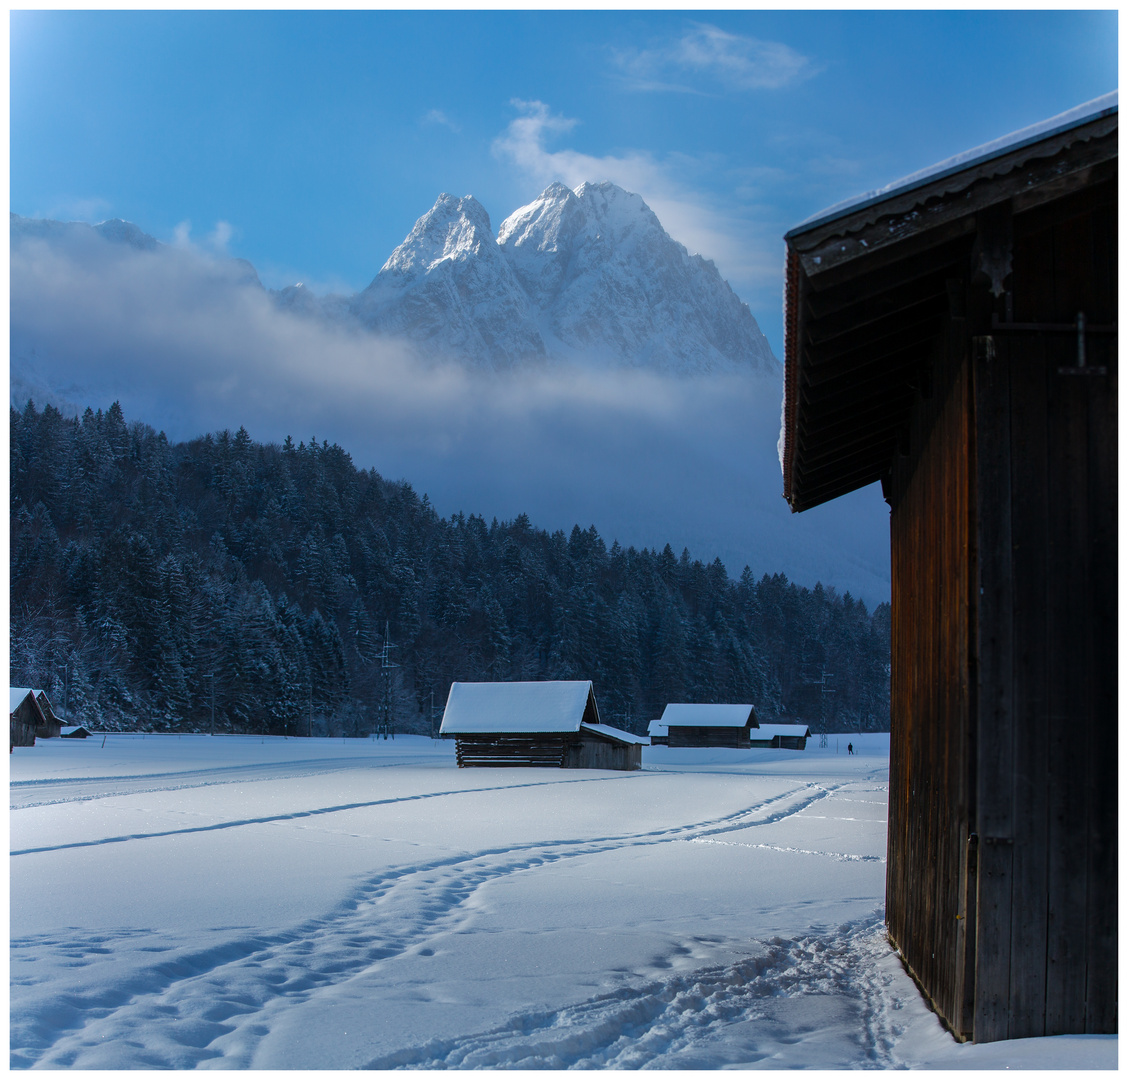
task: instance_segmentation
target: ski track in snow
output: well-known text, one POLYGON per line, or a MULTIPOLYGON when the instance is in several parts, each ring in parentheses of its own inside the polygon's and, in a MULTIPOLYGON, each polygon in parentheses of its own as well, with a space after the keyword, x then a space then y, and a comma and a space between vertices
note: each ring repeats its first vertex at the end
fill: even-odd
POLYGON ((707 969, 618 991, 554 1011, 517 1015, 495 1030, 457 1040, 438 1040, 366 1063, 369 1069, 514 1068, 715 1068, 719 1042, 725 1043, 726 1065, 772 1067, 779 1044, 796 1044, 816 1028, 780 1022, 775 1014, 780 1000, 830 994, 846 1004, 863 1063, 877 1069, 893 1065, 892 1050, 901 1031, 894 1015, 900 1004, 888 991, 893 977, 879 973, 875 962, 889 952, 880 910, 871 917, 790 941, 777 937, 761 943, 763 953, 732 965, 707 969))
MULTIPOLYGON (((333 912, 278 933, 246 933, 203 949, 180 947, 160 938, 152 948, 155 963, 108 981, 95 992, 75 993, 38 1011, 30 998, 11 1020, 11 1067, 97 1067, 99 1049, 114 1046, 113 1068, 251 1068, 256 1046, 279 1014, 394 957, 413 951, 424 953, 431 938, 455 930, 470 914, 465 904, 481 888, 513 874, 608 851, 679 842, 729 843, 715 837, 784 820, 860 783, 856 778, 836 785, 797 781, 790 790, 723 817, 636 833, 492 848, 386 869, 361 882, 333 912)), ((516 1067, 535 1061, 542 1067, 588 1066, 635 1067, 692 1059, 692 1047, 722 1026, 763 1015, 764 1002, 779 995, 846 994, 864 1018, 865 1052, 876 1066, 882 1064, 891 1039, 873 969, 874 952, 888 953, 879 911, 872 919, 793 941, 769 940, 758 958, 620 991, 550 1013, 514 1017, 503 1029, 405 1051, 367 1067, 516 1067)), ((113 953, 116 938, 136 943, 144 929, 86 936, 40 935, 11 941, 12 987, 35 987, 35 964, 20 961, 51 950, 74 967, 113 953)), ((24 850, 18 855, 311 817, 364 807, 497 790, 483 788, 420 794, 195 827, 24 850)), ((561 783, 622 782, 617 778, 564 779, 561 783)), ((627 779, 645 784, 649 772, 638 772, 627 779)), ((834 852, 805 852, 843 858, 834 852)))
MULTIPOLYGON (((357 769, 357 758, 342 757, 337 759, 317 759, 289 762, 283 767, 270 763, 159 773, 113 776, 40 779, 10 782, 10 803, 13 810, 132 795, 193 789, 213 785, 302 778, 357 769)), ((414 764, 410 759, 400 758, 386 764, 366 760, 365 768, 391 768, 414 764)), ((429 760, 421 758, 419 764, 430 764, 429 760)))

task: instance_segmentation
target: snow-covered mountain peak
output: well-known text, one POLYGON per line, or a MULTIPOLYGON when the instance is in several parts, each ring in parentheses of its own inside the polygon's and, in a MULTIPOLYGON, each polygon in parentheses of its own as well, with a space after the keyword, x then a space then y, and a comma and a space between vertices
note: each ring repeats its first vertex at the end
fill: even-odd
POLYGON ((641 197, 609 182, 585 182, 572 191, 558 183, 549 186, 536 200, 512 213, 499 228, 498 242, 539 315, 539 323, 550 352, 607 364, 652 367, 684 373, 748 369, 776 372, 779 364, 746 305, 742 304, 712 264, 693 255, 667 234, 657 217, 641 197))
POLYGON ((352 314, 370 329, 407 338, 435 353, 457 356, 479 367, 509 367, 531 358, 542 359, 546 350, 527 296, 493 235, 488 212, 472 195, 459 198, 443 193, 429 211, 420 217, 403 243, 398 246, 370 285, 347 305, 352 314))
POLYGON ((465 260, 481 253, 483 245, 495 245, 489 216, 483 205, 471 195, 459 198, 442 192, 429 212, 418 219, 408 236, 395 250, 381 269, 381 274, 391 272, 408 277, 431 272, 438 264, 446 260, 465 260))

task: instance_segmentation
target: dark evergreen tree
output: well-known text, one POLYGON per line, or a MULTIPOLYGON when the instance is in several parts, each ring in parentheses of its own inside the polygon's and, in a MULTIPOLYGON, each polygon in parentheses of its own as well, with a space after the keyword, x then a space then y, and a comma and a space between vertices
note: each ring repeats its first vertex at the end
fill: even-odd
POLYGON ((889 604, 874 609, 825 587, 803 588, 781 574, 730 578, 719 559, 707 565, 688 553, 607 546, 594 527, 549 533, 535 528, 524 513, 507 523, 459 513, 445 520, 409 486, 355 467, 345 451, 324 441, 258 445, 242 427, 175 445, 142 423, 127 424, 119 405, 70 418, 31 403, 10 413, 10 667, 13 681, 65 695, 85 721, 108 726, 210 731, 249 731, 282 734, 369 733, 388 684, 399 730, 430 731, 432 701, 441 709, 453 680, 591 678, 606 721, 642 732, 670 701, 749 701, 766 721, 780 716, 871 731, 888 725, 889 604), (394 670, 380 666, 386 627, 393 645, 394 670))

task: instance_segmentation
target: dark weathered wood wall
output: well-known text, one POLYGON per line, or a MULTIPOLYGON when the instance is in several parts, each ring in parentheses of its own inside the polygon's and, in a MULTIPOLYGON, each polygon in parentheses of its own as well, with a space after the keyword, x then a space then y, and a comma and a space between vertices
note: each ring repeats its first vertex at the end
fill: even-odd
POLYGON ((457 737, 456 750, 458 767, 479 766, 501 767, 524 766, 563 767, 568 738, 562 733, 544 735, 520 734, 461 735, 457 737))
POLYGON ((974 969, 969 952, 968 928, 974 925, 974 849, 968 842, 973 804, 973 681, 970 613, 976 576, 972 540, 973 481, 970 436, 970 381, 963 321, 957 314, 944 341, 926 358, 928 395, 920 399, 888 487, 891 496, 892 618, 891 742, 886 915, 890 934, 918 981, 952 1029, 965 1038, 971 1035, 971 995, 974 969))
POLYGON ((669 726, 668 745, 672 747, 692 748, 715 747, 748 748, 751 746, 748 728, 680 726, 669 726))
POLYGON ((976 367, 980 536, 978 817, 981 897, 977 952, 978 983, 974 1027, 976 1041, 1116 1030, 1117 778, 1117 565, 1116 544, 1117 364, 1114 334, 1103 331, 1116 323, 1116 213, 1113 183, 1014 217, 1013 316, 992 327, 991 344, 976 367), (1084 312, 1086 373, 1078 370, 1077 312, 1084 312))
POLYGON ((1008 298, 993 298, 972 275, 954 285, 946 334, 922 362, 919 398, 886 489, 892 509, 893 635, 891 771, 886 911, 890 934, 925 992, 957 1035, 982 1040, 1117 1030, 1117 482, 1116 211, 1114 181, 1071 196, 997 216, 989 228, 1013 230, 1013 274, 1008 298), (1085 373, 1078 372, 1078 312, 1085 312, 1085 373))
POLYGON ((629 771, 641 768, 641 745, 618 743, 584 732, 580 734, 564 733, 534 734, 497 734, 461 735, 457 737, 456 758, 459 767, 543 767, 616 770, 629 771))
POLYGON ((641 769, 641 745, 617 743, 584 732, 579 739, 570 744, 564 762, 566 768, 615 770, 620 771, 632 771, 641 769))
POLYGON ((36 727, 38 716, 26 697, 10 716, 10 748, 16 746, 31 746, 35 745, 36 727))

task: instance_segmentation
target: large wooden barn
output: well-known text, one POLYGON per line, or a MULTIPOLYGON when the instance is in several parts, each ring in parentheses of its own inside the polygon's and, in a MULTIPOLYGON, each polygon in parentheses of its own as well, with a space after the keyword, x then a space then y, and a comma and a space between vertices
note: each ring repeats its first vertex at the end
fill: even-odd
POLYGON ((695 704, 679 703, 666 705, 659 725, 667 728, 667 744, 672 747, 725 747, 750 748, 750 731, 759 726, 754 707, 746 704, 695 704))
POLYGON ((452 683, 439 734, 455 738, 458 766, 532 766, 633 771, 641 768, 641 748, 646 739, 601 723, 591 681, 546 681, 540 682, 452 683))
POLYGON ((1115 1032, 1117 1021, 1117 97, 1112 95, 807 221, 787 235, 784 489, 793 511, 801 511, 878 480, 891 509, 892 597, 891 747, 886 915, 889 933, 922 990, 957 1037, 979 1041, 1061 1034, 1115 1032))

